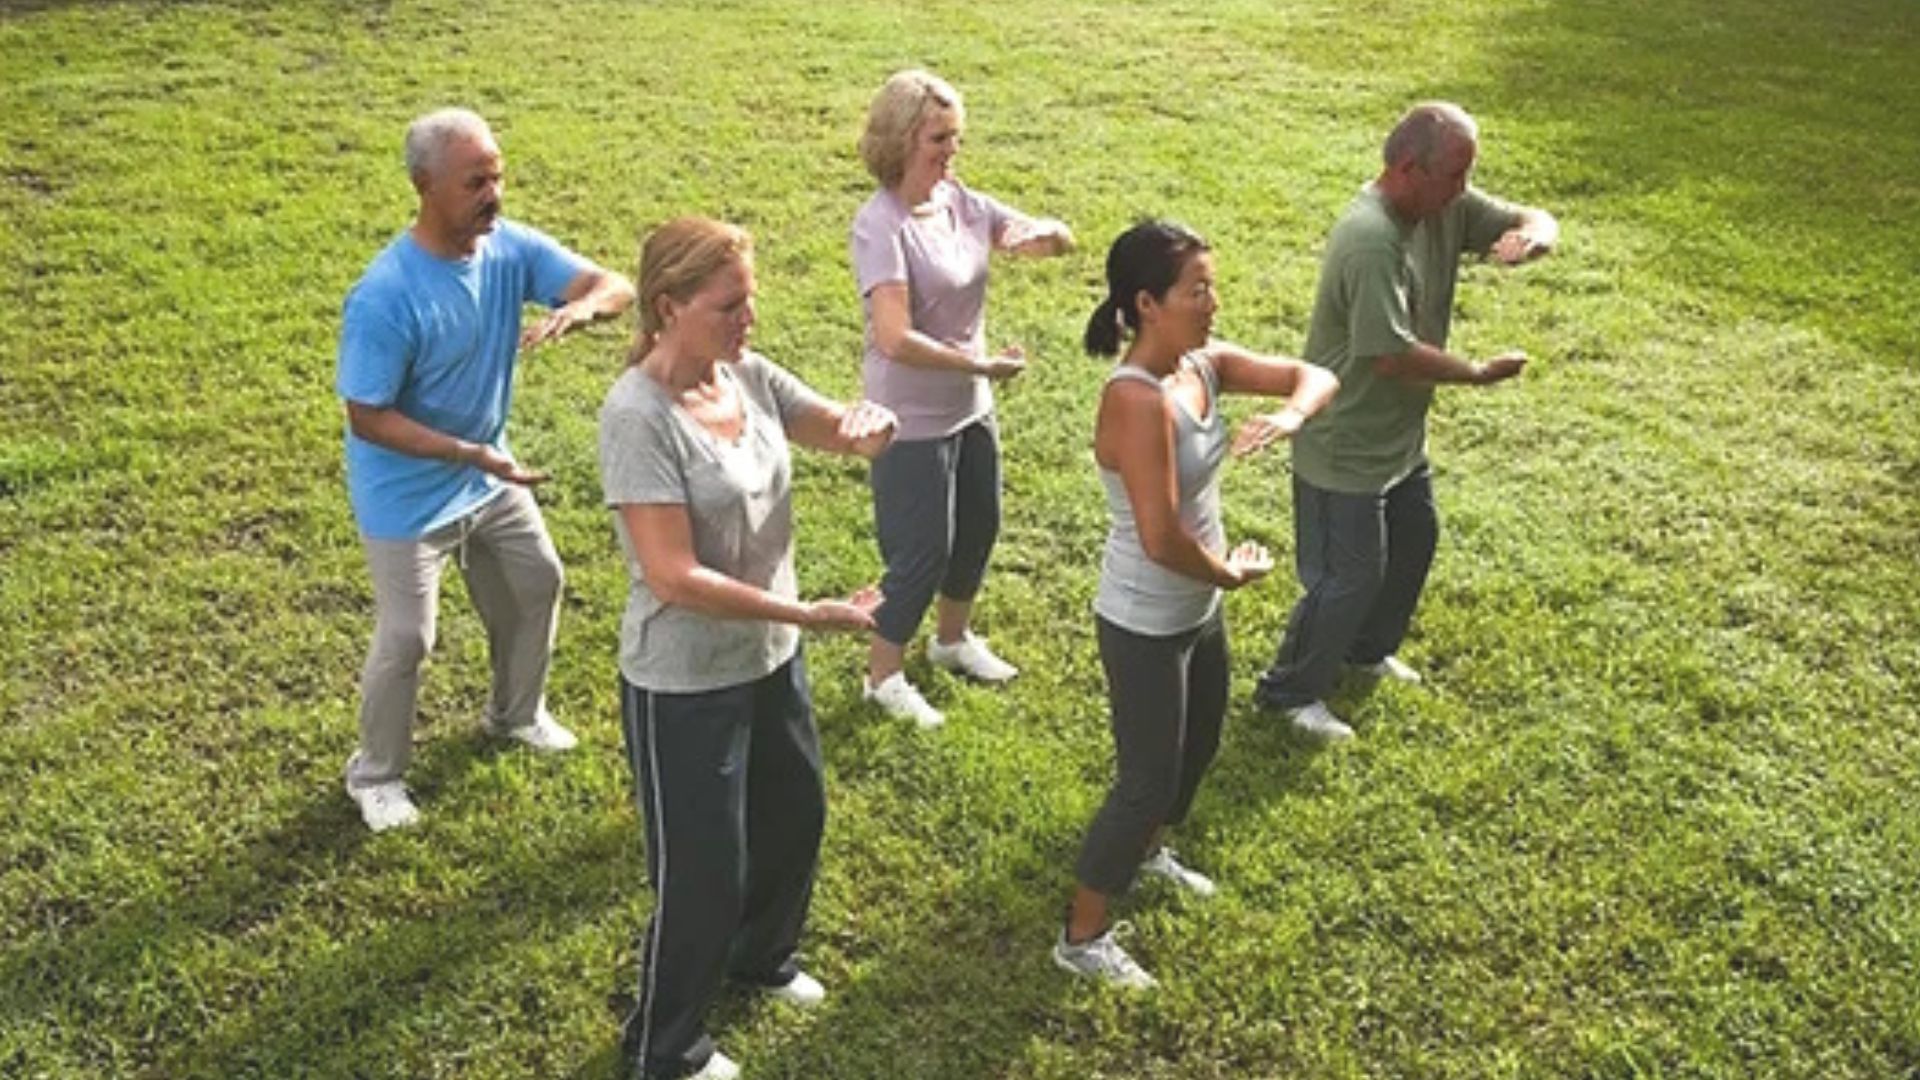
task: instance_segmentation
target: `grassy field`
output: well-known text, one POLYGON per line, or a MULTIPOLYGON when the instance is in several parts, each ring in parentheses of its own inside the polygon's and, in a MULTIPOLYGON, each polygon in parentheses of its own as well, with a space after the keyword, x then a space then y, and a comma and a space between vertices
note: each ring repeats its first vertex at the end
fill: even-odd
MULTIPOLYGON (((742 221, 761 244, 761 349, 837 395, 857 389, 859 328, 845 233, 869 185, 852 149, 868 94, 895 67, 930 65, 969 95, 968 181, 1077 228, 1082 254, 997 270, 991 333, 1036 357, 1003 401, 1009 515, 980 620, 1026 675, 997 693, 915 669, 951 722, 930 736, 881 719, 858 702, 855 641, 810 645, 833 807, 806 958, 834 995, 814 1014, 728 997, 714 1020, 721 1045, 756 1077, 1920 1077, 1920 409, 1912 308, 1920 230, 1920 8, 1905 0, 1687 0, 1119 3, 0 3, 0 781, 0 1074, 10 1077, 609 1077, 649 897, 617 723, 613 653, 625 579, 598 496, 594 416, 629 331, 602 327, 537 356, 523 371, 512 434, 521 459, 556 474, 540 495, 570 574, 551 699, 586 745, 560 761, 504 750, 480 737, 485 638, 453 580, 422 705, 419 830, 370 838, 341 790, 371 597, 344 493, 333 350, 342 293, 412 211, 398 141, 411 115, 465 102, 495 120, 509 163, 508 211, 623 269, 642 226, 691 210, 742 221), (1521 271, 1467 270, 1454 344, 1472 354, 1518 345, 1537 359, 1517 385, 1441 395, 1433 446, 1447 535, 1408 654, 1431 687, 1343 696, 1362 737, 1327 753, 1294 743, 1246 702, 1297 589, 1288 573, 1231 600, 1237 694, 1222 758, 1179 845, 1224 891, 1203 906, 1149 888, 1126 904, 1131 946, 1166 987, 1136 1000, 1070 981, 1046 959, 1079 835, 1109 776, 1110 747, 1088 608, 1105 517, 1086 449, 1100 366, 1077 354, 1107 240, 1141 212, 1184 218, 1217 245, 1227 336, 1262 349, 1300 348, 1324 229, 1377 162, 1378 139, 1408 102, 1457 98, 1483 122, 1482 185, 1560 214, 1559 255, 1521 271)), ((862 470, 813 457, 801 465, 801 572, 808 591, 848 590, 878 573, 862 470)), ((1292 558, 1284 454, 1236 466, 1226 486, 1231 529, 1292 558)))

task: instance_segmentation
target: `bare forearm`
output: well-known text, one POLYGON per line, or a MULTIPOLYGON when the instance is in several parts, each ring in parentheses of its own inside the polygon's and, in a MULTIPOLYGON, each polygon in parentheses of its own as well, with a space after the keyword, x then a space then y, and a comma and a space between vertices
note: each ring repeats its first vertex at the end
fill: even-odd
POLYGON ((907 366, 925 369, 954 371, 969 374, 981 374, 981 361, 966 351, 940 342, 917 330, 910 329, 900 334, 891 349, 883 349, 890 359, 907 366))
POLYGON ((777 622, 804 625, 808 624, 811 606, 805 602, 784 597, 707 567, 695 564, 680 572, 650 583, 656 595, 665 603, 721 619, 777 622))
POLYGON ((350 428, 357 437, 386 449, 409 456, 470 464, 479 450, 479 445, 431 428, 391 408, 376 408, 349 402, 348 409, 350 428))
POLYGON ((1151 543, 1143 542, 1146 553, 1152 561, 1185 577, 1221 588, 1231 588, 1239 584, 1239 579, 1222 558, 1209 550, 1182 527, 1172 527, 1151 543))
POLYGON ((1438 383, 1476 383, 1484 380, 1483 368, 1479 365, 1422 342, 1417 342, 1403 353, 1374 358, 1375 373, 1387 378, 1438 383))

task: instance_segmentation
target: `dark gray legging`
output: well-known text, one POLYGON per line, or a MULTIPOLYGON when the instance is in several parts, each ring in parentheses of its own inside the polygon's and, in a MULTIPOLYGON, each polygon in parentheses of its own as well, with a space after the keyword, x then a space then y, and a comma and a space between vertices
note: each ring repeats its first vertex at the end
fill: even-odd
POLYGON ((979 589, 1000 524, 1001 473, 996 423, 990 414, 949 435, 931 439, 895 442, 874 461, 870 472, 878 540, 886 569, 880 586, 885 598, 875 617, 879 636, 896 645, 904 645, 912 638, 936 593, 957 601, 971 601, 979 589))
POLYGON ((1084 840, 1076 866, 1077 879, 1087 888, 1112 897, 1128 890, 1156 829, 1184 821, 1201 780, 1218 750, 1228 692, 1229 654, 1222 616, 1217 612, 1205 625, 1171 636, 1141 636, 1096 617, 1099 649, 1106 675, 1116 753, 1117 777, 1084 840))

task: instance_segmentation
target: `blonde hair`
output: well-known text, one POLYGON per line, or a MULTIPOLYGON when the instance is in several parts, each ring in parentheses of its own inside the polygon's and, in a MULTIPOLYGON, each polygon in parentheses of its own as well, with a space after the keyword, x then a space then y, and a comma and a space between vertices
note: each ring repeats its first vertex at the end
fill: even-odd
POLYGON ((964 116, 960 95, 952 86, 937 76, 923 70, 910 69, 897 72, 888 78, 870 103, 866 128, 859 141, 859 152, 868 170, 883 187, 893 187, 903 178, 915 135, 931 113, 949 109, 957 119, 964 116))
POLYGON ((640 324, 629 361, 637 363, 651 350, 665 324, 657 301, 662 295, 683 303, 695 293, 716 273, 734 263, 752 264, 752 242, 750 234, 736 225, 702 217, 692 216, 674 219, 653 230, 642 243, 637 275, 640 324))

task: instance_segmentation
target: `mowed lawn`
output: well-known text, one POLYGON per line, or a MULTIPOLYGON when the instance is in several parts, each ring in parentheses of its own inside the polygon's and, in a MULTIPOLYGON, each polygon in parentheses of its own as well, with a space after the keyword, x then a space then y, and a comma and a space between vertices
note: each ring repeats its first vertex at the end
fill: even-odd
MULTIPOLYGON (((728 996, 713 1022, 749 1077, 1910 1077, 1920 1074, 1920 397, 1913 310, 1920 222, 1920 8, 1907 0, 1511 0, 925 3, 0 3, 0 1016, 0 1076, 609 1077, 650 897, 616 715, 614 648, 625 578, 598 495, 594 416, 631 328, 598 327, 525 364, 511 434, 520 458, 555 475, 539 496, 570 572, 550 699, 584 747, 544 760, 484 740, 485 638, 451 574, 410 777, 426 817, 417 831, 369 837, 342 791, 371 595, 344 491, 333 353, 342 294, 413 209, 398 142, 413 114, 461 102, 494 120, 508 161, 508 212, 629 273, 641 227, 687 211, 733 218, 759 237, 761 349, 835 395, 857 392, 860 318, 846 252, 847 224, 871 186, 853 150, 869 94, 893 68, 931 66, 968 95, 966 181, 1076 228, 1081 253, 996 267, 990 337, 1027 346, 1033 368, 1002 395, 1008 515, 979 622, 1026 674, 1000 693, 912 667, 950 722, 932 734, 884 720, 858 700, 858 641, 809 642, 832 810, 805 958, 833 993, 813 1014, 728 996), (1285 451, 1233 466, 1225 488, 1231 532, 1271 544, 1283 572, 1231 599, 1236 690, 1222 757, 1178 846, 1223 885, 1210 904, 1147 888, 1123 905, 1132 949, 1165 985, 1145 998, 1072 982, 1047 959, 1081 830, 1105 789, 1112 754, 1089 610, 1105 516, 1087 447, 1101 367, 1077 349, 1109 239, 1141 213, 1180 217, 1216 244, 1226 336, 1274 352, 1302 347, 1321 242, 1404 105, 1455 98, 1483 122, 1482 186, 1558 213, 1565 239, 1554 259, 1515 271, 1465 270, 1453 344, 1470 355, 1525 347, 1535 361, 1516 384, 1441 393, 1432 440, 1446 535, 1408 655, 1430 686, 1341 695, 1361 737, 1325 752, 1295 742, 1246 698, 1296 595, 1285 451)), ((800 572, 809 593, 851 590, 879 572, 862 468, 812 457, 800 464, 800 572)))

